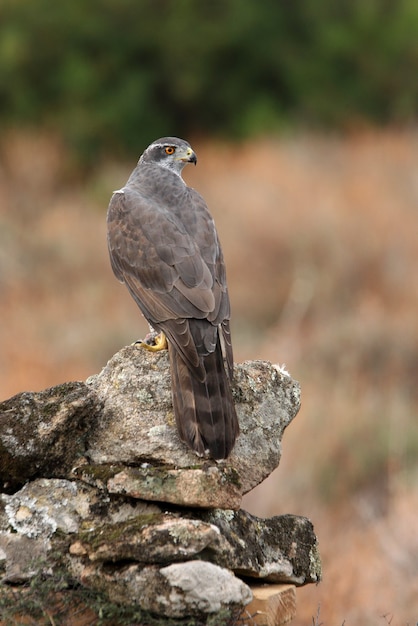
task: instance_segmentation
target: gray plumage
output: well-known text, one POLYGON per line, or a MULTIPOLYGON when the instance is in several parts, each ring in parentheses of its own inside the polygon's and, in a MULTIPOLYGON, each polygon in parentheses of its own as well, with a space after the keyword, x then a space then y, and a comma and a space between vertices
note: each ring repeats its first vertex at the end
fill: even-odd
POLYGON ((146 149, 124 187, 112 195, 108 210, 108 244, 112 268, 117 278, 125 284, 150 325, 167 337, 170 361, 174 410, 179 434, 182 440, 201 455, 207 451, 216 459, 226 458, 232 450, 239 428, 230 387, 233 371, 233 358, 229 325, 230 308, 223 257, 214 222, 201 195, 184 183, 181 172, 186 163, 196 163, 196 155, 186 141, 172 137, 165 137, 154 142, 146 149))

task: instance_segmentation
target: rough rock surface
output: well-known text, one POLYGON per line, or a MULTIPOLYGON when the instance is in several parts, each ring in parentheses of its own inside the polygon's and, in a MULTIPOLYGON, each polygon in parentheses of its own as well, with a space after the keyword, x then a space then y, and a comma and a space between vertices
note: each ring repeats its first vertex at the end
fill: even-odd
POLYGON ((36 394, 22 393, 0 405, 0 476, 4 493, 0 493, 0 576, 3 582, 17 584, 53 574, 63 566, 70 578, 93 590, 104 592, 112 602, 133 605, 168 618, 203 616, 224 611, 232 613, 252 600, 249 586, 240 579, 298 584, 320 581, 321 573, 317 542, 311 523, 305 518, 289 515, 263 520, 239 510, 242 494, 255 486, 275 469, 280 461, 282 433, 298 411, 300 400, 299 386, 284 370, 259 360, 235 366, 233 393, 242 430, 232 456, 224 463, 198 457, 179 440, 172 411, 167 353, 152 354, 131 345, 115 355, 101 372, 84 383, 68 383, 36 394))
POLYGON ((166 565, 174 562, 195 559, 208 560, 248 578, 259 578, 273 582, 291 582, 298 585, 319 581, 321 573, 317 541, 310 521, 302 517, 290 515, 278 516, 265 520, 255 517, 244 511, 222 510, 194 510, 179 508, 169 513, 153 503, 120 499, 110 501, 103 491, 79 482, 60 479, 39 479, 25 485, 17 494, 0 496, 0 547, 10 556, 3 556, 4 565, 14 572, 11 562, 15 560, 19 565, 22 580, 28 578, 35 565, 29 557, 34 554, 52 555, 57 536, 59 543, 64 535, 68 538, 68 554, 85 564, 99 563, 104 564, 132 561, 142 565, 166 565), (14 560, 12 550, 22 553, 14 560))
POLYGON ((89 562, 117 563, 129 559, 142 563, 159 564, 191 559, 207 559, 216 564, 234 571, 238 575, 270 582, 286 582, 300 585, 319 581, 321 577, 321 567, 317 541, 311 522, 303 517, 291 515, 278 516, 265 520, 241 511, 215 509, 214 510, 141 515, 118 524, 101 523, 92 531, 78 533, 76 541, 70 548, 70 553, 88 558, 89 562))
POLYGON ((142 501, 111 501, 108 495, 83 483, 61 479, 51 479, 41 478, 28 483, 19 491, 12 495, 0 494, 0 577, 3 582, 24 582, 49 569, 54 556, 61 552, 62 537, 68 537, 65 543, 69 544, 70 538, 85 523, 90 526, 105 522, 117 524, 140 515, 151 515, 162 512, 155 504, 142 501))
MULTIPOLYGON (((36 477, 66 477, 72 467, 88 462, 96 466, 100 464, 117 464, 131 467, 149 463, 170 468, 207 469, 199 474, 203 481, 199 485, 197 472, 193 478, 196 488, 203 492, 207 491, 208 459, 199 458, 182 443, 178 436, 172 409, 168 355, 166 351, 151 353, 135 345, 124 348, 115 355, 98 375, 90 377, 85 384, 80 382, 68 383, 37 393, 22 393, 0 404, 0 476, 4 489, 16 489, 28 479, 36 477)), ((252 361, 235 366, 235 379, 233 389, 241 431, 232 454, 223 465, 232 468, 236 475, 235 485, 242 495, 257 485, 279 465, 281 454, 281 441, 284 430, 298 412, 300 404, 300 389, 298 383, 278 367, 264 361, 252 361)), ((215 491, 220 493, 225 474, 218 472, 219 481, 215 491)), ((211 506, 223 506, 222 501, 215 501, 211 506)), ((184 501, 187 506, 198 503, 184 501)), ((214 467, 223 466, 211 462, 214 467)), ((210 480, 215 480, 215 471, 210 480)), ((236 500, 231 506, 238 506, 236 500)))
POLYGON ((156 566, 147 566, 142 568, 135 564, 126 566, 116 573, 110 568, 98 570, 88 566, 83 570, 81 579, 84 585, 107 593, 111 600, 120 604, 137 603, 145 610, 165 617, 180 618, 186 615, 191 617, 223 612, 233 613, 253 600, 251 590, 244 582, 227 570, 209 562, 194 560, 180 563, 176 563, 160 568, 156 566))
POLYGON ((242 510, 236 511, 215 510, 203 512, 199 517, 206 522, 216 526, 229 548, 228 553, 218 553, 212 558, 215 563, 227 566, 239 575, 251 578, 259 578, 269 582, 287 582, 299 585, 319 582, 321 578, 321 565, 316 536, 311 522, 307 518, 293 515, 283 515, 265 519, 258 518, 242 510))
POLYGON ((239 509, 241 502, 241 483, 237 471, 231 466, 216 465, 212 463, 207 463, 197 468, 175 468, 145 463, 138 467, 129 467, 117 465, 84 465, 74 470, 74 475, 90 484, 105 489, 111 494, 119 494, 152 501, 164 502, 191 507, 239 509))
POLYGON ((30 580, 37 575, 43 572, 44 568, 41 564, 45 564, 48 554, 51 549, 51 545, 49 540, 41 538, 36 539, 25 537, 24 535, 8 532, 0 531, 0 567, 1 581, 4 583, 23 583, 30 580))
POLYGON ((69 382, 37 393, 24 392, 0 403, 0 486, 1 490, 11 490, 22 484, 28 479, 38 476, 65 476, 71 468, 77 456, 84 454, 87 435, 91 430, 100 412, 100 404, 95 393, 82 382, 69 382))
MULTIPOLYGON (((182 443, 178 437, 172 407, 168 356, 166 352, 150 353, 134 345, 124 348, 113 357, 101 373, 88 379, 87 383, 96 393, 103 405, 100 421, 89 441, 87 455, 94 464, 111 463, 124 463, 131 466, 139 465, 152 459, 154 463, 180 468, 197 467, 205 464, 205 459, 200 459, 182 443)), ((300 389, 298 383, 276 366, 264 361, 252 361, 235 366, 235 378, 233 390, 241 432, 234 449, 227 463, 237 471, 241 482, 241 491, 245 493, 256 486, 279 465, 281 454, 281 441, 284 430, 298 412, 300 405, 300 389)))
POLYGON ((171 514, 142 515, 124 522, 98 525, 95 529, 84 532, 78 535, 77 542, 70 547, 70 553, 80 556, 88 555, 89 561, 116 562, 130 560, 145 564, 165 564, 194 558, 212 544, 217 542, 220 533, 217 527, 199 520, 181 518, 171 514))

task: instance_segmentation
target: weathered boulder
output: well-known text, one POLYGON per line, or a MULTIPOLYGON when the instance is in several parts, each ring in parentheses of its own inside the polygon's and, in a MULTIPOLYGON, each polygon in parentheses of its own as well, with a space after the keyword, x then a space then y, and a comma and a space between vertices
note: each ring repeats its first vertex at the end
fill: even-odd
POLYGON ((92 562, 100 561, 108 562, 134 561, 143 564, 165 564, 195 558, 212 544, 217 542, 220 532, 217 527, 199 520, 183 518, 173 514, 155 514, 139 515, 133 519, 122 522, 99 524, 94 529, 78 533, 76 542, 70 546, 69 553, 78 556, 88 556, 88 560, 92 562))
POLYGON ((233 611, 238 607, 244 606, 251 601, 252 595, 248 586, 225 569, 208 562, 198 561, 189 561, 191 562, 173 564, 160 569, 160 580, 162 584, 155 587, 159 590, 158 595, 154 594, 148 609, 153 612, 159 612, 174 617, 184 616, 184 605, 190 614, 207 614, 216 613, 226 609, 233 611), (173 590, 177 597, 177 603, 173 601, 173 590))
POLYGON ((264 520, 241 510, 237 511, 216 509, 204 511, 180 511, 169 513, 138 516, 118 524, 100 523, 94 529, 78 533, 76 540, 70 547, 70 554, 83 557, 89 562, 116 563, 131 560, 144 564, 162 565, 171 562, 193 559, 209 560, 218 565, 229 569, 238 575, 270 582, 292 583, 298 585, 315 582, 321 580, 321 566, 317 541, 312 524, 307 518, 291 515, 277 516, 264 520))
POLYGON ((103 565, 116 564, 112 572, 113 580, 117 580, 120 563, 134 562, 140 567, 151 565, 165 566, 175 562, 193 560, 208 560, 241 576, 273 582, 290 582, 299 585, 320 580, 321 572, 317 542, 311 522, 305 518, 291 515, 277 516, 266 520, 255 517, 244 511, 214 509, 210 510, 175 508, 169 513, 153 503, 119 497, 112 500, 100 489, 85 485, 81 482, 58 479, 39 479, 25 485, 17 494, 0 496, 0 551, 0 565, 7 580, 25 580, 53 561, 58 546, 67 556, 67 561, 73 572, 95 564, 101 570, 103 565), (33 555, 43 556, 42 560, 33 559, 33 555))
POLYGON ((262 519, 243 511, 214 510, 198 513, 199 519, 217 527, 223 539, 223 543, 219 543, 211 560, 232 569, 237 575, 249 578, 257 578, 269 582, 288 582, 297 585, 320 582, 321 578, 321 564, 317 540, 312 523, 305 517, 287 514, 266 519, 262 519), (226 544, 230 547, 225 551, 226 544))
POLYGON ((49 539, 57 530, 67 533, 75 533, 79 527, 80 520, 88 516, 91 503, 96 504, 99 498, 94 494, 92 489, 82 483, 78 484, 62 479, 38 479, 26 484, 21 490, 12 495, 0 494, 0 501, 2 508, 0 515, 0 526, 4 529, 10 527, 17 533, 30 538, 40 537, 49 539))
MULTIPOLYGON (((95 391, 103 406, 100 420, 90 437, 86 456, 95 464, 122 463, 131 466, 137 466, 152 459, 152 464, 178 468, 200 468, 208 461, 198 457, 181 442, 177 433, 172 406, 168 356, 166 351, 151 353, 135 345, 124 348, 113 357, 101 373, 88 379, 87 385, 95 391)), ((253 361, 235 366, 235 376, 233 391, 241 432, 234 449, 226 464, 238 472, 241 493, 245 493, 256 486, 279 465, 281 454, 281 441, 284 430, 298 412, 300 404, 300 389, 298 383, 278 367, 264 361, 253 361)))
POLYGON ((187 562, 175 563, 164 567, 152 566, 141 567, 135 564, 126 565, 117 572, 111 567, 97 568, 86 566, 81 575, 82 583, 86 586, 106 593, 111 600, 119 604, 134 603, 151 613, 173 618, 205 616, 222 612, 224 620, 229 615, 236 613, 237 609, 241 609, 252 600, 251 590, 244 582, 227 570, 209 562, 192 560, 187 562))
POLYGON ((110 500, 108 495, 81 482, 61 479, 51 479, 41 478, 28 483, 14 495, 0 494, 0 576, 3 582, 23 582, 53 567, 57 558, 61 558, 62 550, 66 553, 71 538, 85 522, 89 527, 105 521, 116 524, 141 515, 151 515, 162 511, 156 504, 139 501, 126 501, 122 498, 116 502, 110 500))
POLYGON ((159 465, 143 464, 139 467, 131 467, 108 464, 97 465, 87 464, 74 469, 74 475, 90 484, 106 490, 110 494, 119 494, 151 501, 164 502, 191 507, 239 509, 241 502, 241 483, 237 471, 231 466, 218 465, 208 462, 196 468, 175 468, 159 465))
POLYGON ((64 572, 69 584, 78 583, 90 590, 103 592, 111 602, 138 607, 169 619, 217 614, 234 615, 252 599, 249 586, 240 579, 300 585, 320 581, 321 573, 317 542, 311 523, 305 518, 285 514, 264 521, 239 509, 242 495, 265 479, 280 463, 282 435, 301 405, 299 385, 283 369, 261 360, 236 365, 233 393, 242 432, 229 459, 219 462, 197 456, 179 440, 173 413, 167 352, 151 353, 132 345, 119 351, 99 374, 82 383, 67 383, 39 393, 22 393, 0 405, 0 478, 4 493, 0 493, 0 576, 3 582, 17 584, 64 572))
POLYGON ((69 382, 37 393, 24 392, 0 403, 0 491, 13 490, 35 476, 66 476, 71 469, 75 458, 84 454, 86 446, 86 437, 91 431, 100 412, 100 403, 93 390, 81 382, 69 382))
POLYGON ((98 375, 91 377, 85 382, 66 383, 39 393, 22 393, 0 404, 0 479, 4 489, 13 490, 34 477, 71 477, 71 468, 83 466, 81 478, 99 474, 99 465, 105 466, 102 474, 108 472, 108 465, 142 468, 135 473, 130 469, 122 470, 104 485, 110 491, 150 499, 159 481, 160 491, 156 499, 173 503, 173 492, 183 493, 183 505, 221 508, 229 502, 228 508, 239 508, 240 496, 256 486, 279 465, 281 454, 281 441, 284 431, 300 407, 300 387, 287 372, 265 361, 254 361, 236 365, 233 389, 241 431, 233 452, 226 462, 218 463, 197 456, 179 440, 172 408, 168 355, 166 351, 151 353, 134 345, 123 348, 113 357, 98 375), (182 477, 181 469, 189 471, 182 477), (93 465, 89 471, 85 464, 93 465), (146 488, 153 481, 151 489, 146 488))

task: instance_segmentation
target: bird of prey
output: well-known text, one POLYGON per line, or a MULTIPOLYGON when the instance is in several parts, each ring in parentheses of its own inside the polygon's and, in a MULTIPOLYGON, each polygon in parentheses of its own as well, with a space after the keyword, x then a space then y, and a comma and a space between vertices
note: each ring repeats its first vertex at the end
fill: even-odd
POLYGON ((112 269, 118 280, 124 283, 154 332, 152 344, 149 339, 142 344, 154 350, 163 348, 168 344, 174 412, 180 438, 200 455, 208 454, 215 459, 227 458, 233 448, 239 427, 230 387, 233 371, 233 359, 230 329, 230 307, 223 256, 214 222, 203 198, 198 192, 186 185, 180 173, 188 162, 196 164, 197 158, 189 143, 176 137, 165 137, 155 141, 145 150, 124 187, 113 194, 108 209, 108 245, 112 269))

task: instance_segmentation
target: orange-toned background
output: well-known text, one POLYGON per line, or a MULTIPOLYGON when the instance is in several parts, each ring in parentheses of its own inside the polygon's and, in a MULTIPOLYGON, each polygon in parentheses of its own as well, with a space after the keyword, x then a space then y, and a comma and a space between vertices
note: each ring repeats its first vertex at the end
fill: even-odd
MULTIPOLYGON (((267 481, 244 499, 247 510, 265 516, 290 512, 311 517, 317 531, 323 562, 323 583, 298 590, 298 615, 294 626, 317 624, 332 626, 414 625, 418 620, 418 412, 418 131, 360 131, 345 137, 303 135, 234 145, 192 141, 199 158, 198 167, 185 171, 185 179, 205 196, 215 218, 225 253, 233 312, 232 326, 236 361, 262 358, 285 365, 302 386, 302 409, 284 436, 282 464, 267 481)), ((143 335, 146 325, 124 287, 113 278, 107 257, 105 215, 110 193, 124 183, 134 164, 103 161, 82 181, 60 141, 40 133, 14 133, 3 134, 0 145, 0 400, 24 390, 38 390, 66 380, 83 379, 99 370, 116 350, 143 335)))

